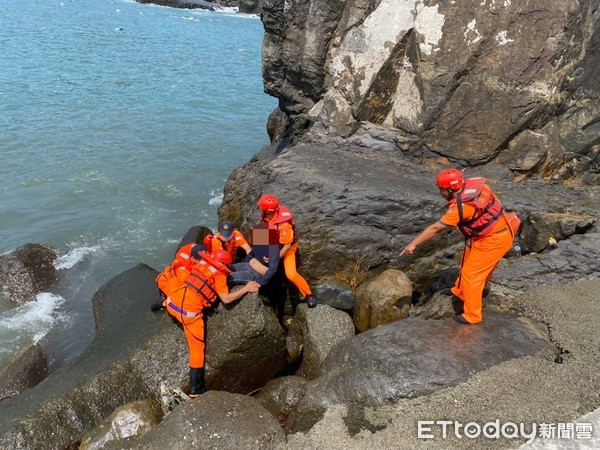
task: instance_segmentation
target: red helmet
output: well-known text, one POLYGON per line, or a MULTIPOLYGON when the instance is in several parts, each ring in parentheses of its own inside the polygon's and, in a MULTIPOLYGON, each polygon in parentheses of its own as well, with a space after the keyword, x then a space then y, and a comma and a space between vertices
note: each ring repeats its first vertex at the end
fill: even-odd
POLYGON ((210 254, 211 257, 214 261, 219 262, 223 264, 228 265, 232 263, 232 257, 230 253, 225 250, 221 249, 217 249, 219 250, 216 250, 210 254))
POLYGON ((279 202, 278 198, 273 195, 268 194, 261 196, 258 202, 258 206, 260 210, 267 212, 275 212, 279 206, 279 202))
POLYGON ((438 174, 437 179, 437 184, 438 188, 446 189, 450 189, 456 191, 463 186, 464 182, 463 174, 458 169, 453 168, 444 170, 438 174))

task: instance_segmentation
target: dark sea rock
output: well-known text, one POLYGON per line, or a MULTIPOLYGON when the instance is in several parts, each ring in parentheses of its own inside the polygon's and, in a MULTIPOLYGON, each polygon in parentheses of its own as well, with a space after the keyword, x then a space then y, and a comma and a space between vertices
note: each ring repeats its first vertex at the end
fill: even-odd
POLYGON ((349 287, 335 282, 329 283, 322 283, 315 286, 314 293, 317 298, 318 298, 319 304, 324 304, 340 310, 351 311, 354 306, 355 300, 355 295, 349 287))
POLYGON ((345 421, 351 434, 364 428, 376 430, 366 417, 364 408, 389 404, 404 398, 413 398, 429 394, 443 388, 456 385, 477 373, 509 359, 541 353, 550 356, 559 352, 547 338, 547 329, 542 324, 498 313, 488 313, 480 326, 458 326, 452 319, 427 321, 408 319, 381 326, 341 342, 329 354, 322 366, 320 376, 308 384, 306 394, 290 417, 289 425, 292 432, 309 430, 321 417, 328 406, 339 404, 345 405, 349 409, 345 421))
POLYGON ((339 342, 355 334, 355 330, 351 318, 346 312, 340 311, 326 305, 319 305, 314 308, 309 308, 305 305, 300 305, 290 326, 290 332, 288 338, 288 351, 293 355, 302 353, 303 372, 308 379, 313 379, 317 377, 320 371, 321 365, 333 347, 339 342))
POLYGON ((239 13, 252 14, 260 14, 262 10, 262 5, 265 0, 217 0, 213 1, 199 0, 136 0, 137 2, 145 4, 154 4, 171 7, 189 9, 202 9, 212 11, 217 11, 221 10, 225 7, 230 8, 237 7, 239 13))
POLYGON ((207 387, 212 390, 222 390, 234 393, 247 394, 263 386, 286 367, 287 361, 284 330, 279 323, 272 308, 265 306, 256 294, 249 294, 233 305, 220 304, 215 313, 207 319, 206 379, 207 387))
POLYGON ((113 442, 106 449, 126 449, 187 450, 208 448, 237 449, 273 449, 285 442, 285 434, 276 419, 253 397, 219 391, 210 391, 198 398, 184 403, 178 407, 157 426, 140 438, 113 442))
POLYGON ((43 345, 35 344, 24 349, 12 358, 12 361, 0 369, 0 400, 4 400, 14 396, 34 386, 44 379, 48 376, 48 362, 43 345))
POLYGON ((121 405, 136 400, 158 397, 158 384, 161 379, 180 380, 186 373, 187 360, 184 339, 168 318, 153 315, 148 306, 156 296, 156 286, 154 282, 157 272, 145 265, 139 265, 108 281, 101 289, 95 301, 96 316, 99 330, 89 346, 76 360, 54 373, 41 383, 17 396, 0 403, 0 447, 13 448, 64 448, 79 440, 82 433, 91 428, 121 405), (173 352, 173 348, 182 348, 181 353, 173 352))
POLYGON ((12 251, 0 256, 0 285, 7 299, 17 304, 35 300, 37 294, 48 291, 57 278, 58 273, 53 264, 58 256, 55 250, 43 244, 30 243, 22 246, 12 251))
POLYGON ((298 376, 287 376, 274 379, 267 384, 256 396, 257 401, 262 405, 281 423, 285 423, 289 415, 296 407, 298 403, 305 394, 308 381, 304 377, 298 376))
MULTIPOLYGON (((267 148, 249 162, 232 173, 225 188, 224 200, 219 211, 222 216, 241 224, 258 221, 256 202, 262 193, 273 193, 294 213, 303 264, 299 271, 313 283, 325 278, 350 279, 358 263, 376 274, 388 268, 400 269, 409 276, 417 293, 421 293, 432 278, 445 269, 458 267, 460 252, 464 245, 464 238, 456 231, 441 235, 418 248, 414 255, 399 257, 403 248, 428 225, 438 220, 445 211, 445 202, 439 195, 435 186, 436 168, 428 164, 429 158, 416 159, 405 157, 383 145, 359 146, 349 141, 343 144, 300 144, 278 152, 276 147, 267 148)), ((485 175, 506 209, 516 211, 524 222, 532 212, 548 211, 597 217, 600 206, 598 187, 566 187, 559 183, 548 183, 542 180, 526 180, 517 184, 499 176, 495 164, 465 171, 468 176, 485 175)), ((595 223, 585 234, 575 234, 559 243, 567 246, 570 240, 584 240, 598 229, 595 223)), ((572 252, 583 251, 576 258, 582 261, 599 252, 576 245, 572 252)), ((554 282, 562 280, 559 275, 554 282)))
POLYGON ((154 4, 171 7, 189 9, 202 9, 212 11, 223 9, 218 4, 213 2, 202 0, 135 0, 138 2, 144 4, 154 4))

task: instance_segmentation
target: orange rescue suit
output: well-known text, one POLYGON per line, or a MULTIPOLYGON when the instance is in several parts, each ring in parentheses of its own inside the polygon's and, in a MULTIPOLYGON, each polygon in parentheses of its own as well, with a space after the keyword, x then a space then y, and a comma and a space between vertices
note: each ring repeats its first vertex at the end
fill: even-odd
POLYGON ((305 279, 297 272, 296 261, 296 253, 298 246, 298 240, 294 231, 295 225, 291 211, 284 206, 280 205, 277 214, 270 220, 263 217, 262 221, 274 225, 277 230, 279 237, 280 248, 287 244, 292 244, 283 257, 284 268, 286 277, 298 288, 303 298, 311 294, 311 290, 305 279))
POLYGON ((234 230, 231 238, 228 242, 223 240, 220 233, 217 233, 212 240, 212 244, 211 253, 219 249, 223 249, 227 251, 234 259, 236 255, 238 248, 242 247, 248 243, 240 231, 234 230))
POLYGON ((191 256, 191 250, 197 244, 191 243, 180 248, 177 253, 173 262, 162 271, 157 277, 156 282, 160 290, 167 296, 174 290, 178 288, 188 275, 194 262, 193 258, 191 256))
POLYGON ((485 184, 485 178, 466 179, 465 188, 458 192, 456 197, 448 202, 448 212, 440 219, 440 223, 452 227, 457 226, 468 239, 462 256, 459 276, 451 290, 454 295, 464 302, 464 312, 461 316, 468 322, 474 324, 482 321, 482 296, 483 290, 500 260, 512 246, 513 237, 520 223, 514 214, 510 221, 507 216, 498 199, 489 186, 485 184))
POLYGON ((182 324, 187 339, 190 357, 190 368, 203 368, 205 361, 205 329, 203 313, 203 309, 218 300, 218 296, 229 292, 226 282, 227 269, 220 264, 212 262, 208 254, 201 253, 202 259, 194 264, 185 280, 180 283, 179 287, 171 292, 166 300, 167 311, 182 324))

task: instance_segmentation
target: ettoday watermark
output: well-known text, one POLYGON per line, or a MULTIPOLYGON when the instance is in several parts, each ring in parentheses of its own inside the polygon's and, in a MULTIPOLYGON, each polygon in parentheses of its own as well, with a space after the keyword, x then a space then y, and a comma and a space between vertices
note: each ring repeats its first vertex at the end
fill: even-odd
POLYGON ((498 418, 494 421, 482 423, 473 421, 465 423, 450 420, 422 421, 417 421, 417 438, 422 439, 446 439, 453 436, 459 439, 475 439, 481 437, 491 439, 518 439, 525 438, 527 443, 531 443, 535 438, 550 439, 591 439, 593 430, 591 423, 580 422, 576 423, 539 423, 507 422, 501 423, 498 418))

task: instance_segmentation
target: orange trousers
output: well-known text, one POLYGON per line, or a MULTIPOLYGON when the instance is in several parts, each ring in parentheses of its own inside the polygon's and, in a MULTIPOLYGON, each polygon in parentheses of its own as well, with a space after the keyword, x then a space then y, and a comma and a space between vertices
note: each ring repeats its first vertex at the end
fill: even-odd
POLYGON ((310 288, 308 284, 304 278, 297 272, 296 263, 296 253, 298 246, 297 242, 291 246, 291 247, 285 254, 283 258, 284 269, 286 277, 298 288, 303 298, 312 293, 310 288))
POLYGON ((465 247, 462 258, 459 276, 451 290, 454 295, 464 302, 464 312, 462 316, 470 323, 474 324, 482 321, 482 294, 486 283, 490 279, 495 268, 500 260, 512 246, 513 238, 510 230, 506 229, 502 231, 477 240, 470 240, 465 247))
POLYGON ((202 313, 195 317, 188 317, 173 309, 167 301, 167 311, 182 324, 187 340, 189 352, 189 364, 190 368, 203 368, 205 363, 205 329, 204 318, 202 313))

